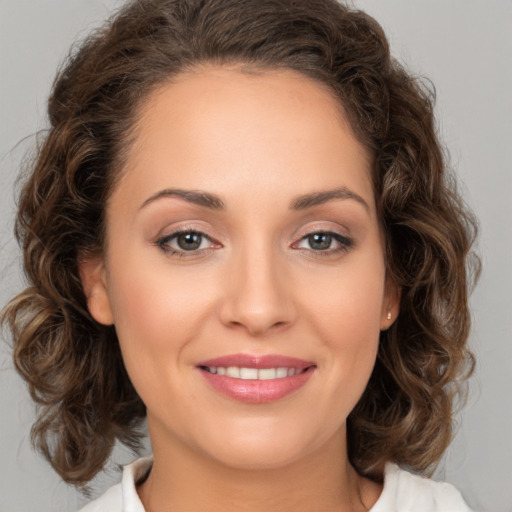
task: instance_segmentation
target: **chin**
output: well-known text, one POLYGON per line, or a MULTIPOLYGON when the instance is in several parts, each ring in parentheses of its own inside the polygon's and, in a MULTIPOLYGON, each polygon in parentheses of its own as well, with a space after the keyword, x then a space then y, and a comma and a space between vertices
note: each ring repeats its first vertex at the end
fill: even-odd
POLYGON ((281 445, 277 446, 275 442, 269 443, 260 443, 247 446, 230 445, 229 451, 224 450, 221 452, 211 453, 214 451, 210 449, 210 457, 213 457, 216 461, 224 466, 230 467, 237 470, 255 471, 260 470, 279 469, 294 463, 300 460, 302 452, 295 447, 290 447, 281 445))
POLYGON ((307 428, 294 428, 287 425, 279 425, 271 424, 264 425, 260 424, 256 425, 237 426, 230 429, 224 429, 222 436, 211 436, 203 446, 205 454, 225 466, 240 470, 261 470, 282 468, 311 456, 314 452, 321 449, 324 445, 329 444, 329 439, 338 436, 324 436, 320 433, 315 434, 307 428))

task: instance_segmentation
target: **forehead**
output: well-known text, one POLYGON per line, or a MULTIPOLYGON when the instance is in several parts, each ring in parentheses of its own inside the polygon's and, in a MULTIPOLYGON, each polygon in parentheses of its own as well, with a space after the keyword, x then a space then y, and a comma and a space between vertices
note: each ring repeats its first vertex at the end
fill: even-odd
POLYGON ((356 138, 346 118, 342 106, 328 87, 296 72, 287 70, 247 70, 231 67, 205 66, 197 70, 179 75, 153 92, 141 106, 124 171, 124 176, 139 175, 137 188, 178 186, 210 190, 221 195, 231 187, 246 185, 259 189, 282 188, 283 194, 290 179, 299 183, 297 194, 347 185, 339 182, 351 175, 351 185, 363 189, 369 202, 373 202, 370 175, 370 154, 356 138))

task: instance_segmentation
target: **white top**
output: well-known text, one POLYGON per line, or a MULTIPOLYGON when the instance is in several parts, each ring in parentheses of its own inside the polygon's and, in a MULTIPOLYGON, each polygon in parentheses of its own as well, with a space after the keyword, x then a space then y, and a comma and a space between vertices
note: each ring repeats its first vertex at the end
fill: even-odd
MULTIPOLYGON (((450 484, 441 482, 435 482, 429 479, 404 471, 394 464, 388 463, 385 468, 383 493, 369 512, 471 512, 458 490, 450 484)), ((136 484, 146 477, 151 468, 153 458, 147 457, 139 459, 124 467, 122 481, 108 490, 98 499, 85 506, 80 512, 145 512, 136 490, 136 484)))

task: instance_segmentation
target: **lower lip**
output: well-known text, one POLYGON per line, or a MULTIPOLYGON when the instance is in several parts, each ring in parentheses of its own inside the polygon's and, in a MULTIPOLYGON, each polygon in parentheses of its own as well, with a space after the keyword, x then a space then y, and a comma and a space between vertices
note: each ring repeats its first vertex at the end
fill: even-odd
POLYGON ((210 385, 217 391, 224 395, 236 400, 247 403, 266 403, 279 400, 289 395, 304 386, 314 372, 314 367, 310 367, 305 371, 297 375, 287 377, 265 380, 248 379, 248 380, 232 378, 224 375, 213 374, 205 370, 200 369, 201 373, 210 385))

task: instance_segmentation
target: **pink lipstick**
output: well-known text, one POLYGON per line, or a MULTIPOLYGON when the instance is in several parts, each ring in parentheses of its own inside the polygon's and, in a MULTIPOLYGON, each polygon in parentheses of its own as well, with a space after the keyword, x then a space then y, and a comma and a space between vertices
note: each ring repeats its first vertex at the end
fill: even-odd
POLYGON ((285 356, 275 355, 256 356, 245 354, 234 354, 200 362, 197 366, 204 378, 218 392, 233 399, 248 403, 266 403, 278 400, 292 393, 305 385, 315 370, 316 366, 313 362, 285 356))

